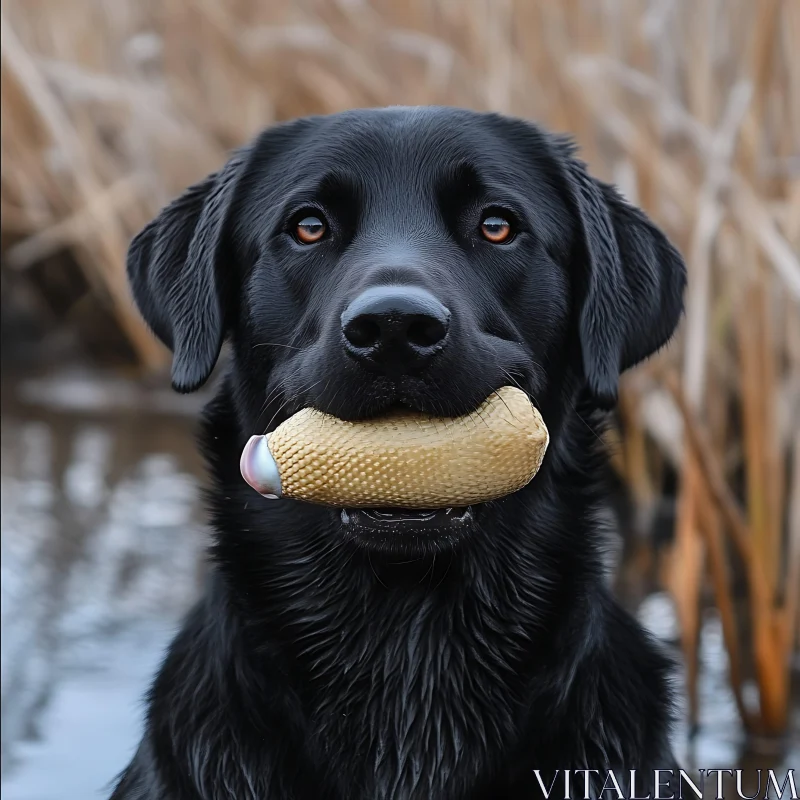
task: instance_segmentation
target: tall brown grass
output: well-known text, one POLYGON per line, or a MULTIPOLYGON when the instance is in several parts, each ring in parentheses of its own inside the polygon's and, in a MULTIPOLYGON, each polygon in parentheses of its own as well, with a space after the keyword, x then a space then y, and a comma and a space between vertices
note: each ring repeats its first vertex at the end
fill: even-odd
POLYGON ((563 0, 294 0, 2 0, 2 191, 3 269, 19 275, 52 253, 69 251, 80 264, 97 298, 108 305, 146 368, 161 364, 165 355, 137 320, 126 292, 123 263, 127 240, 167 199, 224 161, 227 151, 273 120, 358 106, 437 103, 495 110, 528 117, 574 135, 595 172, 618 183, 631 200, 645 207, 684 251, 691 271, 686 317, 676 344, 624 381, 620 415, 623 439, 613 462, 631 489, 643 530, 652 519, 669 466, 681 475, 671 585, 681 623, 694 715, 701 584, 708 573, 723 623, 733 689, 748 730, 774 735, 787 728, 790 656, 797 640, 800 575, 800 62, 800 3, 795 0, 563 0), (745 574, 748 590, 747 626, 743 626, 731 588, 733 570, 745 574), (742 689, 751 653, 759 704, 748 707, 742 689))

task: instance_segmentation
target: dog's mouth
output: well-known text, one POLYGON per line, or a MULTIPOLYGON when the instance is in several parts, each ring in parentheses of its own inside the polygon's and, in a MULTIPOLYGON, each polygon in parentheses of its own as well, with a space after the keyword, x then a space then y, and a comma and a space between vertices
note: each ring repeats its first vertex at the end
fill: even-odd
POLYGON ((472 506, 434 509, 383 508, 377 509, 360 508, 356 509, 340 509, 341 523, 349 529, 386 534, 421 533, 429 532, 442 533, 454 532, 470 525, 474 519, 474 511, 472 506))

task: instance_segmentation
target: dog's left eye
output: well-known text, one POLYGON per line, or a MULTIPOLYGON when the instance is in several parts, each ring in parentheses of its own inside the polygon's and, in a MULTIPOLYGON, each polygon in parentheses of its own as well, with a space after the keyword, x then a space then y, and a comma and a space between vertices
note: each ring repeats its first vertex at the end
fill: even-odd
POLYGON ((326 231, 326 224, 320 217, 312 215, 301 218, 296 224, 295 229, 295 236, 298 241, 303 244, 312 244, 317 242, 322 239, 326 231))
POLYGON ((484 238, 491 243, 498 244, 506 242, 511 238, 512 232, 512 228, 510 223, 507 219, 495 215, 484 218, 481 224, 481 232, 484 238))

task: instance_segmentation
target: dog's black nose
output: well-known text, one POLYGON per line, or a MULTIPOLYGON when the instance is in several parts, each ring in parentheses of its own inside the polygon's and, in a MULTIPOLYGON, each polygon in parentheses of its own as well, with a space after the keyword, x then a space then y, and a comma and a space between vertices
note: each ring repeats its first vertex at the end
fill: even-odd
POLYGON ((401 286, 370 287, 352 301, 342 314, 341 323, 347 351, 368 366, 388 373, 403 374, 421 369, 444 347, 449 329, 450 311, 428 291, 419 287, 401 286))

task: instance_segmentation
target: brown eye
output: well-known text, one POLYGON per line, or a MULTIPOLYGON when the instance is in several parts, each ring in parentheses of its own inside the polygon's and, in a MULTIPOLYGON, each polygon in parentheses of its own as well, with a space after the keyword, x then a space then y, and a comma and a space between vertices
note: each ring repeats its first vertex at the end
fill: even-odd
POLYGON ((296 225, 296 237, 299 242, 305 244, 311 244, 320 240, 324 235, 326 231, 326 226, 323 220, 316 216, 309 216, 300 220, 296 225))
POLYGON ((498 244, 506 241, 510 238, 512 230, 509 222, 504 218, 497 216, 490 216, 485 218, 481 224, 481 231, 485 239, 492 243, 498 244))

